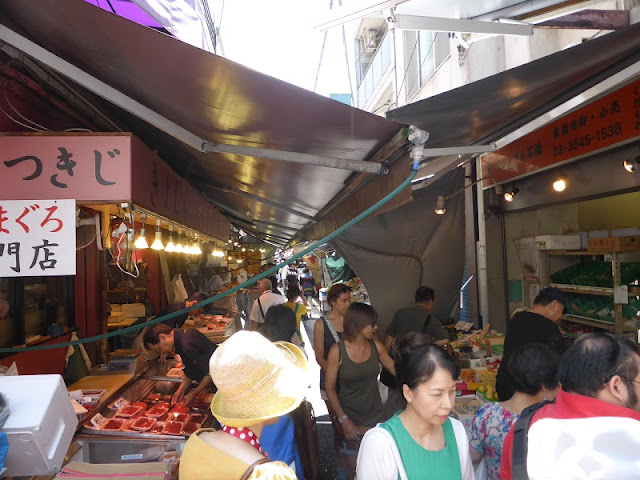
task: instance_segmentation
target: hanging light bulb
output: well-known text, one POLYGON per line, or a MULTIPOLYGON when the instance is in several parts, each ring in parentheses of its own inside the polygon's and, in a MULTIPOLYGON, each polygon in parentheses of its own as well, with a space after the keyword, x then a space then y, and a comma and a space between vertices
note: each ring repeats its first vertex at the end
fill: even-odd
POLYGON ((519 193, 519 189, 518 188, 514 186, 512 189, 504 193, 504 197, 505 201, 510 202, 512 202, 515 196, 519 193))
POLYGON ((138 238, 135 240, 134 245, 136 249, 148 249, 149 247, 145 237, 146 233, 145 226, 147 214, 143 212, 141 214, 141 218, 142 226, 138 238))
POLYGON ((184 247, 182 243, 182 230, 180 227, 178 230, 178 237, 177 244, 175 247, 175 252, 178 253, 184 253, 184 247))
POLYGON ((435 209, 435 213, 439 215, 443 215, 446 211, 445 202, 445 197, 443 196, 438 196, 437 200, 437 204, 435 209))
POLYGON ((195 235, 194 252, 197 255, 202 255, 203 251, 202 253, 198 239, 198 234, 196 233, 195 235))
POLYGON ((238 258, 236 262, 239 264, 242 263, 242 259, 238 258))
POLYGON ((174 225, 170 223, 169 230, 169 239, 167 244, 165 248, 165 251, 170 253, 175 252, 176 247, 174 243, 173 242, 173 235, 174 225))
POLYGON ((166 248, 165 247, 162 242, 161 223, 161 219, 157 217, 154 237, 154 241, 151 246, 152 249, 157 250, 163 250, 166 248))

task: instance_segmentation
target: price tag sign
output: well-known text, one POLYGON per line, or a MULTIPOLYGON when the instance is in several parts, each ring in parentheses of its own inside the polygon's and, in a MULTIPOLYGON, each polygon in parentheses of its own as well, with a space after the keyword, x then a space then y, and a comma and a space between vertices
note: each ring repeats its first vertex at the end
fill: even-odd
POLYGON ((109 407, 110 409, 115 410, 119 410, 129 405, 130 403, 129 401, 122 397, 120 397, 120 398, 113 402, 109 407))
POLYGON ((90 422, 93 428, 100 430, 104 424, 105 424, 108 419, 101 415, 101 414, 97 413, 94 417, 91 418, 90 422))

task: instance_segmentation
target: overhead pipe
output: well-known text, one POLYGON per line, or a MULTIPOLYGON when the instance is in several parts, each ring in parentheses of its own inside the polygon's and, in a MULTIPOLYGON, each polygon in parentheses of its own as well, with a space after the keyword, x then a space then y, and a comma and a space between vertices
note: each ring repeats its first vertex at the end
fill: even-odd
POLYGON ((527 0, 514 5, 486 13, 475 17, 471 17, 472 20, 483 21, 494 21, 501 18, 512 18, 521 16, 540 10, 555 6, 566 2, 557 0, 527 0))

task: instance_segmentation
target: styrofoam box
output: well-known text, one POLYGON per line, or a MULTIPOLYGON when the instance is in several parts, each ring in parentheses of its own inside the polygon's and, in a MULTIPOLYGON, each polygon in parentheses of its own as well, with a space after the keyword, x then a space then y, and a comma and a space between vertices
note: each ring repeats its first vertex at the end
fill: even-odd
POLYGON ((540 236, 535 236, 534 240, 540 250, 575 250, 580 249, 580 235, 542 235, 540 236))
POLYGON ((10 414, 2 429, 7 434, 9 448, 5 463, 7 476, 27 476, 57 473, 60 469, 76 429, 78 421, 74 413, 66 387, 60 375, 24 375, 18 376, 0 377, 0 391, 7 400, 10 414))

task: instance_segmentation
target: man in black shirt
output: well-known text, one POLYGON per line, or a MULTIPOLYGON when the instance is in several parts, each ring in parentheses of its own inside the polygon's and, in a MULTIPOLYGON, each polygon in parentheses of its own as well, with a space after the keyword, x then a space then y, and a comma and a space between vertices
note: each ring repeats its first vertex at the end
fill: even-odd
POLYGON ((209 361, 217 346, 209 341, 202 333, 195 329, 173 329, 164 323, 159 323, 148 328, 144 335, 144 344, 147 349, 161 353, 179 355, 184 365, 185 378, 172 398, 172 404, 181 401, 187 405, 192 402, 196 395, 213 382, 209 374, 209 361), (198 386, 185 395, 192 381, 199 382, 198 386))
POLYGON ((551 347, 558 355, 562 355, 567 347, 563 337, 556 323, 565 313, 568 300, 566 295, 558 289, 553 287, 548 287, 541 290, 535 299, 532 307, 525 311, 516 313, 508 323, 504 346, 504 354, 498 372, 496 380, 496 391, 500 401, 506 401, 513 395, 514 391, 507 367, 510 356, 522 346, 533 343, 542 343, 551 347))

